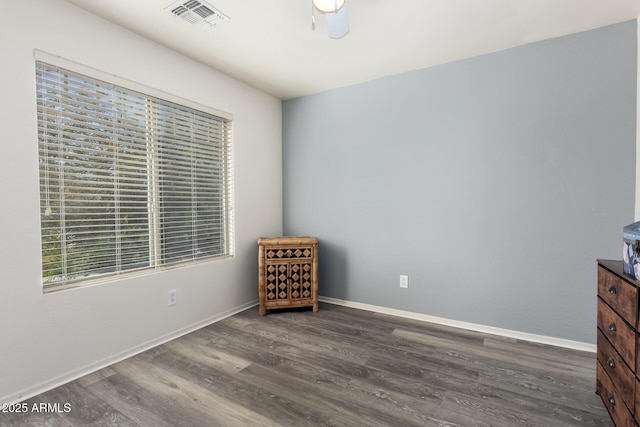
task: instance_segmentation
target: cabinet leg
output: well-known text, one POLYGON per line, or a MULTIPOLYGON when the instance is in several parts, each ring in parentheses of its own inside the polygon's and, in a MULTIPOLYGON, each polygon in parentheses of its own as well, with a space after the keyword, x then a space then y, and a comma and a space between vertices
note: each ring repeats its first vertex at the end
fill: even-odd
POLYGON ((259 306, 259 315, 262 317, 264 317, 266 313, 266 310, 264 304, 261 303, 259 306))
POLYGON ((314 302, 313 305, 313 309, 311 310, 315 313, 318 312, 319 307, 318 302, 314 302))

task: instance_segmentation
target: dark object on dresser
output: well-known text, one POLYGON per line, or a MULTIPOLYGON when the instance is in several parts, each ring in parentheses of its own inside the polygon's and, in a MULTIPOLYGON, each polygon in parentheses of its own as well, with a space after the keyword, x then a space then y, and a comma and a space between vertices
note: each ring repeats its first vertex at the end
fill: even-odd
POLYGON ((637 279, 640 278, 640 222, 636 222, 623 228, 623 269, 625 273, 637 279))

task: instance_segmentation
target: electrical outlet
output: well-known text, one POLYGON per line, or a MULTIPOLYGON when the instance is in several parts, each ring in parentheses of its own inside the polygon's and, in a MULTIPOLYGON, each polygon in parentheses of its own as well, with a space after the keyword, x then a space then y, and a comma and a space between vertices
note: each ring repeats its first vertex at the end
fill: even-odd
POLYGON ((400 275, 400 283, 399 281, 400 288, 408 288, 408 276, 406 275, 400 275))
POLYGON ((168 293, 168 306, 172 306, 177 304, 177 291, 175 290, 169 290, 168 293))

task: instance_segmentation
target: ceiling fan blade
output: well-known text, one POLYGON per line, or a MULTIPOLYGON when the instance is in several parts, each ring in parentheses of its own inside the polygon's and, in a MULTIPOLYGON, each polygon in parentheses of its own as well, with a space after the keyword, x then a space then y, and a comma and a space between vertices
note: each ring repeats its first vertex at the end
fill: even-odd
POLYGON ((344 37, 349 31, 349 26, 348 19, 345 6, 344 6, 334 13, 326 13, 328 29, 328 33, 330 38, 338 39, 344 37))

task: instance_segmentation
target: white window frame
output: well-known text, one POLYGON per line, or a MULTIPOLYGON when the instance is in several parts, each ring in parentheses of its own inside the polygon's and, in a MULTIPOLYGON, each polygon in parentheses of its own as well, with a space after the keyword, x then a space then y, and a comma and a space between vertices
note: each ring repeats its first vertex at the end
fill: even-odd
MULTIPOLYGON (((233 115, 108 73, 91 68, 39 50, 34 50, 35 63, 42 63, 49 67, 62 69, 81 76, 89 81, 96 81, 132 92, 150 100, 146 107, 149 112, 147 122, 151 126, 158 113, 154 108, 167 108, 170 114, 165 116, 171 121, 173 104, 182 112, 191 113, 207 124, 207 117, 215 116, 213 123, 220 125, 222 130, 216 133, 218 169, 210 169, 219 178, 212 178, 207 174, 192 172, 190 181, 193 188, 200 178, 222 188, 213 205, 225 217, 219 220, 221 225, 216 231, 224 234, 222 251, 213 255, 192 256, 189 260, 175 259, 165 262, 160 255, 161 224, 159 200, 163 195, 159 185, 157 162, 158 154, 147 154, 141 164, 136 164, 138 169, 145 166, 148 171, 146 188, 148 193, 148 230, 149 265, 121 270, 119 264, 114 271, 99 273, 90 272, 85 275, 73 277, 68 274, 46 277, 45 264, 44 242, 42 246, 42 270, 43 292, 50 292, 102 283, 138 275, 149 274, 160 270, 233 257, 234 251, 233 178, 233 165, 231 127, 233 115)), ((43 159, 49 154, 42 154, 47 132, 45 114, 41 112, 39 89, 37 89, 38 113, 38 136, 41 189, 44 180, 43 159)), ((200 132, 198 136, 185 137, 193 140, 198 139, 200 145, 194 146, 191 155, 192 163, 208 163, 210 153, 201 154, 197 153, 204 146, 201 128, 191 128, 191 132, 200 132)), ((41 224, 44 224, 45 216, 50 214, 51 209, 47 202, 49 189, 45 191, 41 190, 41 224)), ((182 139, 165 143, 169 147, 176 146, 171 150, 178 161, 183 159, 182 151, 178 146, 182 139)), ((146 140, 147 151, 157 150, 157 144, 152 140, 160 135, 151 132, 146 140)), ((61 258, 64 258, 64 221, 60 221, 60 238, 61 258)), ((196 207, 191 207, 191 217, 198 217, 197 208, 203 204, 196 196, 196 207)), ((198 222, 194 227, 199 226, 208 230, 209 225, 202 225, 198 222)), ((114 193, 119 195, 116 182, 114 193)), ((62 209, 58 216, 65 218, 62 209)), ((210 200, 208 193, 203 200, 210 200)), ((174 189, 172 194, 180 196, 174 189)), ((183 180, 174 185, 184 184, 183 180)), ((198 250, 190 249, 192 254, 198 250)), ((38 88, 40 82, 35 82, 38 88)))

